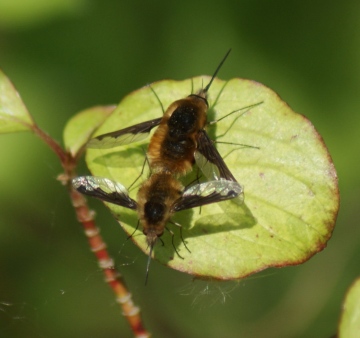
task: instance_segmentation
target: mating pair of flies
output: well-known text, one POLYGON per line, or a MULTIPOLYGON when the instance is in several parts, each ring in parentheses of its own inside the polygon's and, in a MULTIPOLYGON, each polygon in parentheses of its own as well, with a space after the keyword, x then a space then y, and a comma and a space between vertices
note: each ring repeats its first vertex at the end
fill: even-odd
MULTIPOLYGON (((136 201, 130 197, 126 188, 122 185, 107 178, 92 176, 81 176, 72 180, 73 187, 82 193, 99 199, 137 211, 139 220, 148 245, 150 249, 146 275, 147 277, 152 252, 158 238, 162 236, 168 222, 181 227, 178 223, 171 221, 172 215, 176 212, 238 197, 243 198, 243 188, 237 181, 227 166, 204 129, 207 125, 218 121, 207 122, 207 113, 209 106, 207 99, 208 91, 219 70, 230 52, 229 50, 217 68, 209 83, 195 94, 191 94, 185 98, 173 102, 167 109, 162 117, 98 136, 88 142, 87 147, 100 149, 116 147, 145 139, 153 128, 157 127, 150 141, 146 157, 149 164, 151 175, 140 185, 136 201), (178 179, 192 170, 195 162, 208 181, 194 184, 184 188, 178 179)), ((226 116, 244 109, 257 105, 257 104, 228 113, 226 116)))

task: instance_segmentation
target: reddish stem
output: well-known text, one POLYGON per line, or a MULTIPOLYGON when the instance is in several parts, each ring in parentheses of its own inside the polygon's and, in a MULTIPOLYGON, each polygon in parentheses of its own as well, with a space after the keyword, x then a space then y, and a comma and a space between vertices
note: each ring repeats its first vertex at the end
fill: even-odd
MULTIPOLYGON (((60 159, 61 163, 64 168, 64 170, 67 166, 69 156, 62 148, 57 142, 41 129, 34 123, 31 127, 32 131, 43 140, 58 157, 60 159)), ((71 170, 73 169, 72 167, 71 170)))
POLYGON ((54 152, 58 157, 64 170, 64 174, 59 175, 58 179, 64 185, 68 186, 71 200, 76 212, 77 218, 82 225, 85 233, 88 239, 91 250, 97 258, 99 266, 103 271, 105 276, 105 280, 112 289, 116 296, 116 300, 122 308, 123 314, 127 320, 136 338, 147 338, 151 335, 145 330, 140 313, 140 309, 133 303, 131 294, 128 289, 120 273, 115 268, 113 259, 110 256, 106 248, 107 248, 94 221, 94 212, 89 210, 85 197, 71 187, 71 180, 75 175, 75 168, 78 160, 70 154, 64 151, 62 147, 52 138, 41 129, 34 123, 31 127, 34 133, 42 139, 54 152))
POLYGON ((80 193, 73 189, 70 189, 70 196, 74 207, 76 211, 78 221, 83 225, 84 231, 87 237, 92 251, 96 255, 99 266, 103 271, 105 275, 105 281, 109 284, 116 296, 116 301, 122 306, 123 314, 127 319, 136 337, 140 338, 150 337, 149 333, 144 328, 140 314, 140 309, 133 303, 132 298, 120 273, 115 270, 114 263, 107 250, 104 242, 100 234, 100 230, 96 226, 94 220, 94 212, 88 208, 85 198, 80 193))

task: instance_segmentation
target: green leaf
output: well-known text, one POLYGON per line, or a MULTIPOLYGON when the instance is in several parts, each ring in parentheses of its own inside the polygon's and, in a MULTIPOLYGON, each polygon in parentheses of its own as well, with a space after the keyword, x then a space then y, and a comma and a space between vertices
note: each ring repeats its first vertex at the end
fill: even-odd
POLYGON ((344 302, 342 314, 339 329, 339 337, 350 338, 355 338, 359 337, 360 327, 360 277, 353 284, 348 291, 344 302))
POLYGON ((29 113, 20 96, 13 85, 4 73, 0 69, 0 133, 9 133, 14 132, 31 130, 34 123, 29 113))
POLYGON ((47 23, 52 20, 56 20, 63 16, 71 16, 82 11, 86 5, 86 0, 54 0, 50 1, 42 0, 34 0, 30 1, 26 0, 10 0, 12 1, 0 0, 0 27, 5 28, 17 28, 42 23, 47 23))
MULTIPOLYGON (((217 148, 239 183, 244 186, 245 201, 242 205, 236 199, 176 213, 172 219, 182 225, 184 239, 191 253, 186 250, 182 242, 177 227, 170 224, 166 225, 175 233, 175 245, 184 259, 177 256, 171 242, 171 235, 166 231, 163 236, 164 246, 157 244, 154 249, 154 255, 157 260, 173 268, 202 278, 231 279, 241 278, 266 268, 300 264, 324 248, 332 233, 338 211, 339 199, 336 172, 329 154, 320 136, 310 122, 303 116, 295 113, 273 91, 259 83, 242 79, 234 79, 227 81, 216 79, 210 87, 208 121, 216 120, 235 110, 254 104, 264 102, 256 107, 231 115, 207 128, 210 138, 234 144, 217 144, 217 148), (242 147, 235 144, 244 144, 259 148, 242 147)), ((87 162, 92 173, 118 181, 127 187, 131 185, 141 171, 145 159, 144 151, 149 140, 111 149, 88 149, 87 162)), ((124 98, 114 112, 98 130, 97 134, 113 131, 161 116, 162 112, 160 105, 149 87, 145 87, 124 98)), ((162 81, 151 85, 165 108, 178 99, 182 98, 199 89, 209 81, 209 77, 198 77, 182 81, 162 81)), ((133 234, 139 219, 135 212, 111 204, 107 204, 127 234, 133 234)), ((145 238, 140 228, 131 238, 144 252, 149 253, 145 238)), ((139 180, 130 194, 135 199, 139 180)), ((194 180, 196 170, 194 170, 185 183, 194 180)))
POLYGON ((69 152, 75 157, 78 153, 91 137, 94 132, 114 110, 116 106, 97 106, 82 111, 77 114, 70 119, 66 125, 64 131, 63 136, 65 148, 69 152))

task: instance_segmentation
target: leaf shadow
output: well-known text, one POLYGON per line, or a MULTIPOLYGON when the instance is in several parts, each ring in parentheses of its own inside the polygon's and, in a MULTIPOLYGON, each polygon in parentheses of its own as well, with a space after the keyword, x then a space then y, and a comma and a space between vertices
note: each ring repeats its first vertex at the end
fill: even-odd
POLYGON ((213 234, 248 228, 250 228, 257 224, 257 221, 250 210, 245 203, 241 203, 239 199, 235 199, 225 202, 219 203, 221 208, 224 211, 217 214, 205 215, 197 219, 193 227, 184 233, 184 238, 202 236, 209 234, 213 234))
MULTIPOLYGON (((172 244, 171 235, 164 234, 163 238, 164 246, 157 245, 154 249, 156 259, 159 259, 161 263, 166 264, 173 259, 177 251, 181 254, 186 248, 183 242, 184 240, 185 244, 187 239, 244 229, 254 227, 257 223, 257 221, 248 207, 238 199, 231 200, 219 203, 222 211, 217 214, 207 214, 203 211, 204 215, 197 218, 192 227, 191 222, 197 210, 193 209, 186 210, 178 213, 172 219, 182 225, 182 239, 180 235, 180 230, 177 231, 176 226, 172 226, 171 229, 174 233, 174 247, 172 244)), ((189 251, 193 254, 190 247, 187 245, 189 251)), ((207 206, 211 208, 211 205, 207 206)))

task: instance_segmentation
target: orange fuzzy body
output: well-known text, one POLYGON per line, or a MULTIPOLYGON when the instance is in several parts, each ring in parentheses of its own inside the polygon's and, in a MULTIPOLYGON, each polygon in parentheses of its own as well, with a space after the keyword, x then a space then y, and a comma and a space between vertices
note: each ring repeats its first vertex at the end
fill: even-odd
POLYGON ((184 175, 191 170, 194 163, 194 153, 197 147, 197 140, 198 132, 205 127, 207 121, 206 114, 208 107, 205 98, 196 95, 192 95, 186 98, 176 101, 170 105, 165 113, 159 126, 150 140, 148 151, 148 157, 151 168, 153 172, 165 172, 173 175, 180 176, 184 175))

